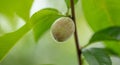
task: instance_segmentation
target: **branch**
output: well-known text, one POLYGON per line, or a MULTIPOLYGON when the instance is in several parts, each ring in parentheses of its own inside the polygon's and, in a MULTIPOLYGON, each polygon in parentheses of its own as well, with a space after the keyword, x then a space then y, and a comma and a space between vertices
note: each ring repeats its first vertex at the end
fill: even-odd
POLYGON ((79 45, 79 42, 77 30, 76 20, 75 17, 76 19, 75 14, 74 1, 75 0, 70 0, 71 2, 71 8, 72 18, 74 22, 75 26, 75 30, 74 37, 76 45, 77 54, 78 58, 78 61, 79 65, 82 65, 82 54, 81 56, 82 52, 81 49, 79 45))

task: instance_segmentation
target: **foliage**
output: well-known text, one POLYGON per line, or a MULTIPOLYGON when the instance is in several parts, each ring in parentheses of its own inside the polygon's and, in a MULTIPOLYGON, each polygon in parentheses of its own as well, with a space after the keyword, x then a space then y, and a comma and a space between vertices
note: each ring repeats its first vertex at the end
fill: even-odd
MULTIPOLYGON (((94 31, 96 32, 104 29, 105 28, 111 27, 112 25, 112 27, 116 26, 114 27, 118 26, 119 28, 120 24, 120 18, 119 20, 120 14, 119 16, 120 12, 119 13, 120 9, 120 6, 119 8, 120 2, 119 0, 113 0, 115 1, 111 0, 96 0, 98 1, 94 0, 88 0, 90 1, 86 0, 82 0, 82 2, 84 13, 88 23, 91 27, 93 30, 94 31)), ((107 42, 105 43, 104 43, 108 48, 114 51, 119 54, 120 54, 118 50, 120 50, 120 46, 116 45, 116 43, 119 44, 119 42, 107 42)), ((113 35, 117 33, 112 33, 114 34, 110 34, 113 35)), ((108 30, 108 32, 112 32, 110 31, 108 30)), ((107 34, 103 35, 106 36, 106 35, 107 34)), ((101 41, 103 41, 102 39, 101 41)))
POLYGON ((60 18, 58 17, 62 17, 61 16, 57 10, 49 8, 47 8, 42 10, 41 10, 37 12, 30 18, 29 22, 22 27, 18 30, 14 32, 6 34, 0 37, 0 43, 1 41, 0 45, 1 47, 0 51, 1 55, 0 53, 0 59, 2 59, 5 55, 14 45, 19 39, 31 29, 34 28, 35 33, 36 32, 35 36, 37 36, 37 40, 50 26, 48 25, 51 25, 55 19, 60 18), (49 21, 47 21, 49 23, 45 23, 43 22, 46 22, 47 18, 48 20, 48 16, 50 16, 51 18, 51 20, 49 21), (42 24, 41 25, 40 27, 38 24, 42 24), (51 17, 52 16, 56 16, 55 17, 51 17), (44 23, 44 26, 43 24, 41 23, 44 23), (43 29, 40 29, 41 28, 43 29), (36 30, 37 29, 39 30, 36 30), (38 32, 40 33, 37 33, 38 32))
POLYGON ((110 58, 104 50, 99 48, 92 48, 90 49, 85 49, 83 50, 83 54, 87 61, 88 61, 89 65, 112 65, 110 58), (92 61, 91 59, 92 57, 92 61))
MULTIPOLYGON (((85 48, 95 42, 98 42, 103 41, 105 45, 105 49, 108 48, 106 49, 113 50, 109 52, 111 53, 114 52, 116 53, 114 54, 120 56, 120 51, 119 53, 120 47, 120 46, 116 44, 120 44, 119 42, 120 40, 120 11, 120 1, 118 0, 74 0, 74 2, 75 4, 80 1, 82 4, 83 11, 88 24, 89 24, 91 28, 94 32, 93 36, 92 36, 87 45, 86 45, 82 48, 82 52, 84 57, 87 61, 89 65, 112 65, 112 63, 110 57, 108 53, 106 53, 107 50, 104 50, 100 48, 85 48)), ((15 14, 16 15, 17 15, 26 21, 26 24, 24 25, 19 29, 13 32, 7 33, 4 35, 0 36, 0 60, 4 59, 5 56, 18 41, 28 32, 32 29, 35 40, 36 41, 38 41, 43 34, 48 30, 49 30, 51 26, 54 22, 57 19, 64 16, 68 16, 69 15, 64 15, 60 12, 57 10, 53 8, 45 8, 41 10, 40 10, 34 14, 30 17, 30 10, 32 6, 33 0, 10 0, 10 3, 9 3, 9 0, 4 0, 0 0, 0 13, 1 13, 7 16, 8 18, 13 19, 15 14)), ((68 9, 70 8, 70 0, 66 0, 63 2, 65 2, 68 9)), ((68 10, 67 14, 69 12, 68 10)), ((79 22, 78 20, 77 22, 79 22)))
POLYGON ((105 40, 114 41, 120 41, 120 27, 111 27, 97 32, 96 32, 91 39, 90 42, 91 43, 99 41, 107 41, 105 40))
POLYGON ((26 21, 28 21, 30 17, 29 18, 30 11, 31 5, 32 7, 33 0, 9 0, 11 1, 7 0, 0 0, 0 12, 3 13, 8 16, 12 18, 14 18, 12 17, 16 14, 22 18, 26 21), (6 6, 6 4, 7 4, 7 5, 6 6))

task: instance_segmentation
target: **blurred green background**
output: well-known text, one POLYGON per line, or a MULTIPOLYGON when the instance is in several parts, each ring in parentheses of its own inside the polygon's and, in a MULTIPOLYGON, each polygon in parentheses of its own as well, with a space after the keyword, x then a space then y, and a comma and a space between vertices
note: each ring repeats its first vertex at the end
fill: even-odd
MULTIPOLYGON (((38 43, 37 43, 34 41, 33 32, 31 31, 28 32, 22 39, 18 41, 14 47, 13 47, 5 58, 0 64, 1 65, 78 65, 77 62, 76 48, 75 47, 73 36, 68 40, 62 43, 58 42, 56 42, 53 38, 50 33, 50 30, 48 30, 40 39, 38 43)), ((81 2, 80 1, 76 4, 75 9, 76 7, 76 12, 78 31, 80 43, 81 46, 83 46, 88 43, 88 41, 93 33, 93 32, 89 25, 87 24, 85 19, 83 13, 81 6, 81 2)), ((18 29, 25 24, 25 21, 17 15, 14 15, 14 19, 12 19, 1 13, 0 14, 0 36, 4 35, 6 33, 12 32, 18 29)), ((30 16, 31 16, 36 12, 41 9, 51 7, 49 8, 54 8, 60 10, 64 15, 67 10, 67 8, 65 4, 64 0, 35 0, 30 11, 30 16)), ((120 59, 116 57, 112 56, 111 58, 113 62, 113 65, 119 65, 120 59)), ((98 43, 103 43, 101 42, 94 44, 88 47, 104 47, 104 46, 98 43)), ((6 0, 6 6, 8 2, 9 3, 10 3, 9 0, 6 0)), ((87 65, 87 64, 88 63, 84 64, 87 65)))

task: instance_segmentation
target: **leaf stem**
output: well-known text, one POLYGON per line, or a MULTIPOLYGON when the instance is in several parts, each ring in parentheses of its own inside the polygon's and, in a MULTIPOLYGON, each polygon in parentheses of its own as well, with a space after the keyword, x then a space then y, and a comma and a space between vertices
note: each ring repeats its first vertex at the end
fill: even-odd
POLYGON ((75 0, 70 0, 71 6, 72 19, 74 21, 75 27, 75 31, 74 36, 76 47, 77 52, 78 60, 79 65, 82 65, 82 51, 79 45, 79 42, 77 30, 77 26, 76 23, 77 25, 76 21, 75 17, 76 19, 75 14, 74 1, 75 0))
POLYGON ((69 16, 69 9, 71 9, 67 7, 66 17, 67 16, 69 16))

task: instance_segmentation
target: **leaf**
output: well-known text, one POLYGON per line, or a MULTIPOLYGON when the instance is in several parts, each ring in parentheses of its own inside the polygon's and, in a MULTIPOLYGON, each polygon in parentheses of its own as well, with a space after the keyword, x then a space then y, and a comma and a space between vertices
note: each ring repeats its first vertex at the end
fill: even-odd
POLYGON ((112 65, 111 59, 110 58, 104 50, 99 48, 92 48, 88 49, 83 49, 83 55, 87 61, 89 65, 112 65))
POLYGON ((104 40, 113 41, 120 41, 120 27, 109 27, 109 28, 101 30, 95 33, 92 37, 90 41, 90 43, 101 41, 106 41, 104 40))
MULTIPOLYGON (((41 24, 39 25, 43 24, 40 22, 44 22, 43 23, 46 21, 43 21, 43 18, 45 20, 47 19, 43 17, 48 17, 46 16, 50 17, 47 15, 52 14, 50 15, 54 14, 54 15, 58 14, 58 11, 54 9, 47 8, 47 9, 40 10, 40 11, 34 14, 31 18, 29 22, 22 27, 16 31, 11 33, 6 34, 0 37, 0 62, 4 57, 15 44, 19 39, 23 36, 30 30, 34 27, 36 27, 37 24, 41 24)), ((48 27, 50 25, 47 26, 48 23, 49 24, 51 22, 53 21, 53 18, 50 22, 49 20, 49 23, 47 22, 47 25, 46 22, 45 25, 43 26, 40 27, 42 28, 48 27)), ((42 30, 40 28, 41 32, 47 31, 46 30, 48 29, 42 30)), ((57 15, 55 18, 58 17, 57 15)), ((44 33, 40 34, 41 35, 44 33)))
MULTIPOLYGON (((0 13, 4 14, 11 18, 15 18, 13 16, 16 14, 22 18, 26 21, 30 20, 29 19, 29 16, 30 10, 33 0, 0 0, 0 13)), ((0 60, 4 59, 3 58, 8 52, 15 44, 25 33, 29 31, 29 29, 28 25, 26 25, 24 26, 18 30, 14 32, 6 34, 0 37, 0 60)))
POLYGON ((45 9, 44 9, 34 14, 31 18, 31 24, 36 24, 34 23, 38 22, 33 29, 35 40, 38 41, 39 39, 43 34, 44 33, 49 29, 50 29, 51 26, 56 19, 62 16, 57 10, 49 8, 45 9))
MULTIPOLYGON (((70 0, 65 0, 65 2, 67 6, 67 8, 70 8, 71 4, 70 6, 70 0)), ((74 0, 75 5, 78 1, 79 0, 74 0)))
POLYGON ((113 56, 119 57, 117 56, 119 56, 118 53, 117 53, 114 51, 108 48, 105 48, 105 51, 107 51, 107 53, 113 56))
POLYGON ((109 26, 120 25, 120 17, 119 19, 120 15, 120 11, 119 13, 120 9, 120 6, 119 8, 120 4, 120 1, 118 0, 82 0, 82 3, 85 16, 87 20, 87 21, 94 31, 98 31, 103 29, 109 27, 109 26))
POLYGON ((30 29, 28 25, 25 25, 18 30, 14 32, 6 34, 0 37, 0 62, 8 52, 15 44, 22 36, 30 30, 30 29))
MULTIPOLYGON (((87 21, 89 25, 90 25, 93 30, 93 31, 98 32, 96 31, 102 30, 109 27, 114 26, 120 26, 120 6, 119 8, 120 4, 120 0, 82 0, 82 7, 87 21)), ((119 47, 120 43, 118 42, 111 42, 113 43, 109 42, 105 43, 107 42, 103 43, 110 49, 114 51, 120 55, 119 49, 120 51, 120 45, 119 47)))
POLYGON ((34 0, 0 0, 0 13, 2 13, 6 15, 11 18, 13 18, 13 15, 17 14, 19 16, 25 20, 26 21, 28 21, 30 17, 29 18, 30 11, 33 1, 34 0))

